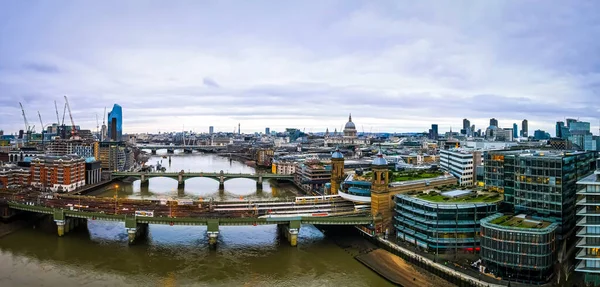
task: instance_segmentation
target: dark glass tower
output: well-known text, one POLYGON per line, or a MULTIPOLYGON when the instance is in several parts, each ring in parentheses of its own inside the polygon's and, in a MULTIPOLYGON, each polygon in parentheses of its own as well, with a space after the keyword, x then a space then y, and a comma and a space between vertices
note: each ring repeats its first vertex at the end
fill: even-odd
POLYGON ((120 105, 114 104, 113 108, 108 114, 108 130, 107 134, 110 141, 122 141, 122 109, 120 105))

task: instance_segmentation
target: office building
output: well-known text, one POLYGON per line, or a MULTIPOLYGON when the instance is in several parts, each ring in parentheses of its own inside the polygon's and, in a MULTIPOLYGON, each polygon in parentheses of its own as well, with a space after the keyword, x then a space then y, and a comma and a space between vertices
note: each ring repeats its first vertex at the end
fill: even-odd
POLYGON ((214 132, 214 127, 213 126, 209 126, 209 133, 211 136, 214 132))
POLYGON ((504 203, 516 213, 536 216, 559 224, 557 234, 561 240, 572 234, 575 224, 576 181, 588 175, 595 169, 596 152, 571 152, 547 150, 543 151, 520 151, 489 151, 484 158, 484 176, 485 184, 488 189, 503 193, 505 198, 504 203))
POLYGON ((498 204, 503 198, 499 195, 481 196, 481 202, 470 197, 477 197, 473 192, 466 190, 455 190, 442 193, 437 193, 433 191, 426 193, 421 192, 417 195, 401 194, 394 195, 395 209, 394 224, 397 239, 411 243, 435 253, 473 253, 479 251, 480 241, 480 220, 497 212, 498 204), (469 202, 464 201, 465 196, 471 198, 469 202))
POLYGON ((539 130, 534 131, 534 139, 537 140, 546 140, 550 139, 550 134, 542 130, 537 129, 539 130))
POLYGON ((490 126, 492 126, 499 127, 498 122, 498 120, 494 118, 491 118, 489 124, 490 122, 490 126))
POLYGON ((439 139, 438 138, 438 126, 437 124, 433 124, 431 125, 430 134, 430 139, 435 140, 439 139))
POLYGON ((580 188, 577 193, 581 199, 576 203, 579 210, 577 213, 578 218, 577 225, 579 228, 577 235, 579 239, 576 245, 577 249, 576 258, 579 261, 575 268, 575 272, 581 272, 585 274, 585 281, 591 286, 600 286, 600 212, 599 208, 600 204, 600 166, 597 165, 596 171, 591 175, 577 182, 580 188))
POLYGON ((287 175, 291 175, 295 174, 296 170, 296 163, 291 161, 274 160, 272 164, 272 173, 274 174, 287 175))
POLYGON ((463 119, 463 126, 461 130, 461 134, 467 135, 470 136, 470 132, 468 131, 472 131, 470 122, 467 118, 463 119))
POLYGON ((517 139, 518 137, 518 127, 516 123, 513 123, 513 127, 512 131, 513 135, 512 134, 513 139, 517 139))
POLYGON ((301 163, 296 166, 294 179, 296 183, 301 189, 309 194, 322 194, 323 190, 325 184, 331 182, 331 166, 325 164, 317 160, 312 160, 301 163))
POLYGON ((450 149, 448 150, 440 150, 440 158, 439 162, 442 169, 449 172, 449 173, 458 178, 459 185, 464 186, 470 186, 475 184, 475 171, 477 167, 483 165, 483 159, 481 150, 467 149, 450 149))
POLYGON ((109 141, 122 141, 122 109, 120 105, 114 104, 113 108, 108 114, 108 126, 107 135, 109 141))
POLYGON ((265 133, 266 135, 270 135, 270 128, 268 127, 265 128, 265 133))
POLYGON ((85 163, 85 183, 86 185, 93 184, 100 182, 102 178, 101 175, 101 163, 97 161, 91 161, 85 163))
POLYGON ((31 185, 56 192, 67 192, 72 191, 85 185, 85 160, 79 156, 71 155, 64 156, 39 156, 32 159, 30 171, 31 171, 31 185))
POLYGON ((521 130, 521 137, 526 138, 528 138, 529 134, 528 133, 528 121, 529 120, 525 119, 522 121, 521 130))
POLYGON ((514 215, 498 213, 488 217, 481 219, 481 251, 480 256, 487 271, 499 277, 529 284, 545 283, 551 279, 553 272, 554 265, 557 259, 557 253, 558 241, 556 233, 558 224, 521 215, 514 215))
POLYGON ((121 142, 100 142, 97 146, 96 159, 101 162, 101 167, 103 171, 124 171, 130 168, 132 164, 133 152, 127 148, 125 144, 121 142))

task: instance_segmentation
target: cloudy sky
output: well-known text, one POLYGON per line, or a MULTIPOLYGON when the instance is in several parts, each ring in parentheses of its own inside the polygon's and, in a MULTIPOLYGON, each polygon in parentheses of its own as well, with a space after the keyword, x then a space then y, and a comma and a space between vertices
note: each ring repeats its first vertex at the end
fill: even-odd
POLYGON ((498 118, 501 128, 529 118, 530 130, 541 128, 554 133, 554 122, 570 116, 590 121, 594 130, 598 130, 600 99, 600 1, 330 1, 324 0, 306 1, 121 1, 34 1, 6 0, 0 2, 0 128, 11 134, 24 127, 18 102, 23 102, 30 123, 40 127, 37 111, 41 113, 44 123, 56 122, 55 99, 62 117, 63 95, 68 95, 75 123, 89 129, 96 129, 96 113, 102 123, 103 109, 117 103, 123 107, 125 132, 147 132, 185 130, 206 131, 211 124, 220 131, 231 131, 241 122, 242 132, 264 131, 267 126, 274 130, 295 127, 315 132, 342 128, 350 112, 359 131, 426 131, 432 123, 438 123, 441 131, 460 129, 464 116, 479 128, 488 127, 490 117, 498 118))

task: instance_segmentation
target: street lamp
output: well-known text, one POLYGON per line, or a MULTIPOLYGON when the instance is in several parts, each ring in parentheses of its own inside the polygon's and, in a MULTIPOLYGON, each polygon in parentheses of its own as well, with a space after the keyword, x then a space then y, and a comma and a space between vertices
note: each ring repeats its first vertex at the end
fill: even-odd
POLYGON ((115 215, 117 214, 118 198, 118 186, 119 188, 118 184, 115 184, 115 196, 114 194, 115 202, 115 212, 114 210, 115 215))

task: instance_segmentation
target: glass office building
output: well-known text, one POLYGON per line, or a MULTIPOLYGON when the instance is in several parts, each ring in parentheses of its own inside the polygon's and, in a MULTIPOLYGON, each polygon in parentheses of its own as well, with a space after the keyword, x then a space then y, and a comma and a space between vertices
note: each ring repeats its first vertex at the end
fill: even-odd
POLYGON ((580 188, 577 193, 581 199, 576 203, 579 209, 577 213, 578 219, 576 225, 580 228, 576 235, 579 238, 576 244, 578 251, 576 257, 579 262, 576 266, 575 271, 585 273, 585 281, 592 286, 600 286, 600 168, 591 175, 577 182, 580 188))
POLYGON ((535 216, 560 224, 557 233, 560 239, 566 238, 574 231, 575 223, 575 216, 576 184, 577 180, 589 175, 595 168, 596 153, 592 151, 584 152, 542 151, 493 151, 486 154, 484 159, 486 188, 504 193, 506 207, 512 211, 535 216))
POLYGON ((512 216, 498 213, 481 220, 481 251, 480 256, 488 272, 507 280, 518 281, 530 284, 548 282, 552 276, 554 265, 557 259, 557 240, 556 231, 559 224, 527 217, 523 215, 512 216))
POLYGON ((455 199, 449 198, 440 202, 428 200, 429 196, 418 197, 399 193, 395 198, 395 209, 394 224, 397 239, 408 242, 437 253, 447 252, 451 253, 468 252, 479 252, 479 242, 480 220, 497 212, 497 205, 501 198, 497 196, 496 200, 489 200, 478 202, 465 202, 460 198, 455 199))
POLYGON ((114 104, 113 108, 108 114, 108 120, 107 124, 108 126, 107 135, 109 141, 122 141, 122 109, 120 105, 114 104))

